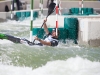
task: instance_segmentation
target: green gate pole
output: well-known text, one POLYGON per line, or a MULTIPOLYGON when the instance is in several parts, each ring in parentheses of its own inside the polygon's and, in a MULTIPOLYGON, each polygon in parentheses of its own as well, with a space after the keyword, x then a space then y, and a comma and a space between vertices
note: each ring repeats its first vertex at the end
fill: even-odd
POLYGON ((33 5, 34 7, 33 3, 34 5, 34 0, 31 0, 31 15, 30 28, 30 42, 32 42, 32 35, 33 23, 33 5))
POLYGON ((42 18, 43 14, 43 0, 42 1, 41 12, 42 13, 41 16, 42 18))
POLYGON ((40 0, 39 7, 40 8, 39 13, 39 15, 42 19, 43 13, 43 0, 40 0))

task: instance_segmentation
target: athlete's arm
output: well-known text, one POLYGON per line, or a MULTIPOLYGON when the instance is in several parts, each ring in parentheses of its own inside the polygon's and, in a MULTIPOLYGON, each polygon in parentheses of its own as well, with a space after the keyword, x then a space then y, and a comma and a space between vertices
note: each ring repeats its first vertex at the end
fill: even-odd
POLYGON ((46 45, 51 46, 51 42, 49 42, 42 40, 37 37, 35 37, 35 40, 37 40, 44 45, 46 45))
POLYGON ((38 41, 43 44, 45 45, 52 46, 53 46, 53 47, 58 45, 58 42, 57 41, 53 41, 49 42, 42 40, 38 38, 38 41))
POLYGON ((49 33, 46 23, 47 19, 45 20, 44 21, 44 30, 46 34, 50 34, 49 33))
POLYGON ((42 40, 37 37, 35 37, 35 40, 38 40, 41 44, 49 46, 53 46, 53 47, 58 45, 58 41, 52 40, 54 41, 49 42, 42 40))

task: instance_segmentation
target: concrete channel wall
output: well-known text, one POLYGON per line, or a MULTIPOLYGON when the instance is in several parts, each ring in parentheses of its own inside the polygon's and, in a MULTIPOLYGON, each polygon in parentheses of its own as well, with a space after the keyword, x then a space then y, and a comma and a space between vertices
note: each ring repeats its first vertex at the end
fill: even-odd
POLYGON ((80 23, 79 26, 79 35, 78 33, 79 37, 78 35, 79 44, 81 45, 94 46, 100 46, 100 18, 94 18, 96 17, 92 18, 88 18, 82 19, 78 22, 80 23))
MULTIPOLYGON (((63 1, 61 0, 61 6, 62 8, 66 8, 79 7, 79 1, 63 1)), ((96 9, 100 8, 100 1, 85 1, 83 2, 84 6, 85 7, 98 8, 96 9)), ((11 0, 6 0, 8 1, 0 1, 0 12, 4 12, 5 5, 8 5, 9 9, 11 9, 11 0)), ((40 8, 39 7, 40 0, 34 0, 34 9, 40 8)), ((31 2, 30 1, 32 0, 19 0, 23 3, 26 4, 30 4, 31 2)), ((47 0, 43 0, 43 7, 46 8, 47 4, 47 0)))

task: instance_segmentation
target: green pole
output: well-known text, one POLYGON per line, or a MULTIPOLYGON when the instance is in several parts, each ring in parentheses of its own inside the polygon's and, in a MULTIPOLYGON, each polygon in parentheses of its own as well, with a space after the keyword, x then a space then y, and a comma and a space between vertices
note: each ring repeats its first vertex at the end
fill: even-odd
POLYGON ((42 1, 42 10, 41 11, 43 16, 43 0, 42 1))
POLYGON ((32 35, 33 23, 33 12, 34 0, 31 0, 31 16, 30 29, 30 40, 32 43, 32 35))

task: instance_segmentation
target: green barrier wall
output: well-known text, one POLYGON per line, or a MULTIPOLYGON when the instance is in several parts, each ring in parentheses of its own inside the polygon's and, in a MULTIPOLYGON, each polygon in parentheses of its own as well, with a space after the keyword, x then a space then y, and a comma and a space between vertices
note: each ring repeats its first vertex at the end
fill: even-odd
POLYGON ((80 13, 79 8, 70 8, 69 11, 69 13, 64 13, 63 15, 82 15, 80 16, 85 15, 95 15, 93 14, 97 15, 94 13, 94 9, 92 8, 81 8, 81 14, 80 13), (83 15, 82 13, 83 10, 83 15))
POLYGON ((31 12, 27 11, 26 13, 26 17, 30 17, 31 16, 31 12))
POLYGON ((64 28, 67 29, 72 29, 77 30, 78 26, 78 19, 76 18, 66 18, 65 16, 64 21, 64 28))
POLYGON ((71 39, 76 41, 78 37, 78 23, 79 25, 78 20, 77 18, 66 18, 65 16, 64 21, 64 29, 67 29, 68 33, 68 39, 71 39))
MULTIPOLYGON (((25 20, 23 19, 27 18, 31 16, 31 12, 30 11, 27 11, 23 12, 16 12, 16 16, 18 20, 25 20)), ((33 13, 33 17, 34 19, 38 18, 38 11, 34 11, 33 13)))

